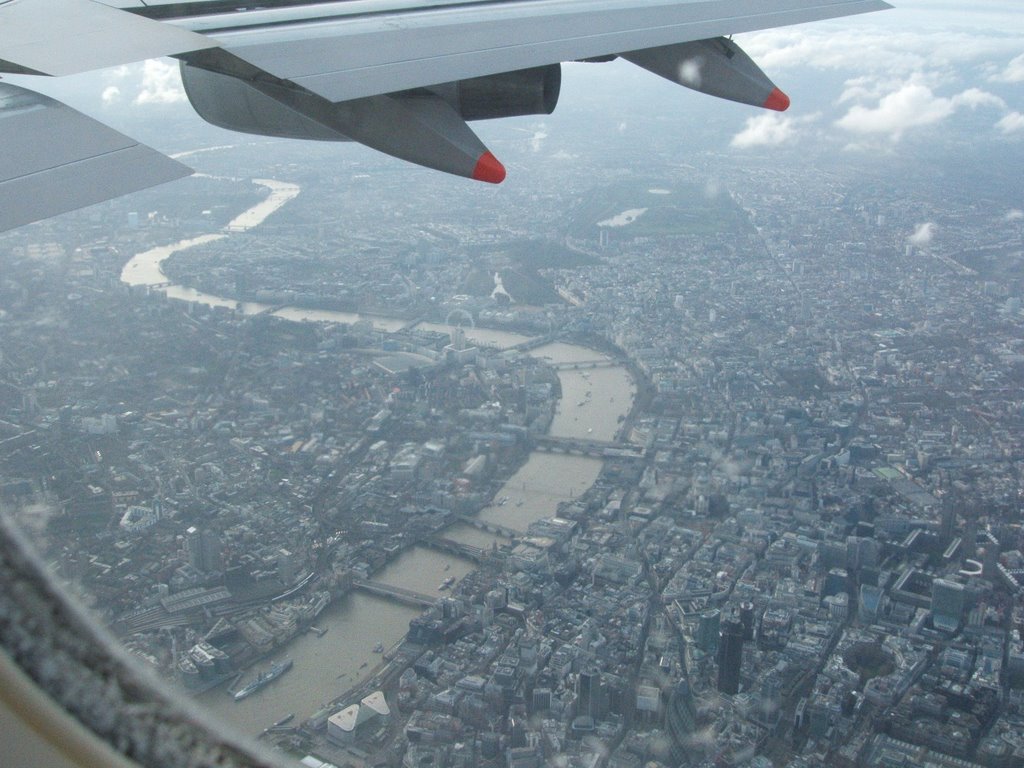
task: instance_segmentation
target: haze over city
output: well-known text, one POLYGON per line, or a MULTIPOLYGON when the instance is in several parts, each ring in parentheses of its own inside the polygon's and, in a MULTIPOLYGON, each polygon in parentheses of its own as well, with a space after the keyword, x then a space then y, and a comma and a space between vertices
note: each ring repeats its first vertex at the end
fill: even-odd
POLYGON ((736 40, 793 101, 786 113, 765 112, 684 90, 626 62, 566 65, 556 112, 475 125, 509 174, 492 188, 404 163, 359 145, 257 138, 210 127, 190 110, 174 61, 158 60, 46 83, 45 91, 196 168, 194 176, 0 234, 0 510, 32 538, 42 559, 142 666, 174 686, 198 720, 208 712, 285 763, 408 766, 1016 766, 1024 764, 1024 534, 1021 527, 1024 417, 1024 27, 1016 3, 904 0, 892 11, 737 36, 736 40))

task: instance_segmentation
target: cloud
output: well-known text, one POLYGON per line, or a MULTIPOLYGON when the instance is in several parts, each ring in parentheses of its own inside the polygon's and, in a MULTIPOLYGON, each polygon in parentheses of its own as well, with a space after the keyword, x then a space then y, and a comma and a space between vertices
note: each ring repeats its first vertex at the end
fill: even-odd
POLYGON ((730 146, 741 149, 763 146, 777 146, 783 144, 792 139, 795 134, 795 119, 775 113, 768 113, 747 119, 745 128, 731 139, 730 146))
POLYGON ((1024 130, 1024 114, 1015 111, 1007 114, 996 123, 996 128, 1005 134, 1009 134, 1024 130))
POLYGON ((994 35, 988 30, 980 29, 964 31, 946 27, 933 28, 895 29, 876 24, 870 26, 846 25, 840 28, 833 25, 821 24, 807 29, 777 29, 737 36, 744 48, 766 72, 794 68, 811 68, 821 70, 850 70, 905 77, 912 73, 930 70, 952 71, 962 64, 1019 54, 1021 45, 1021 36, 994 35))
POLYGON ((1017 83, 1024 82, 1024 54, 1021 54, 1010 61, 1004 69, 994 75, 990 76, 989 80, 994 82, 1009 83, 1017 83))
POLYGON ((872 77, 863 76, 847 80, 844 84, 844 90, 836 101, 837 105, 849 102, 855 102, 877 100, 885 94, 885 86, 872 77))
POLYGON ((159 60, 146 60, 143 65, 141 87, 133 102, 138 105, 151 104, 168 104, 182 102, 187 98, 181 83, 178 67, 159 60))
MULTIPOLYGON (((991 30, 970 12, 951 8, 946 15, 961 19, 959 24, 942 25, 921 23, 908 27, 891 25, 882 13, 865 23, 839 27, 826 24, 799 29, 783 28, 739 36, 742 45, 766 72, 772 73, 795 68, 816 71, 854 72, 857 76, 847 81, 836 103, 858 105, 840 119, 839 126, 859 134, 886 134, 898 139, 907 128, 941 122, 961 107, 1005 106, 995 95, 974 87, 964 91, 957 97, 945 101, 934 95, 944 89, 961 88, 973 77, 995 83, 1024 83, 1024 54, 1020 53, 1024 37, 993 25, 991 30)), ((984 22, 996 25, 1016 8, 985 17, 984 22)))
POLYGON ((767 31, 744 37, 742 44, 747 53, 767 72, 808 67, 821 70, 854 69, 862 71, 867 68, 908 73, 920 69, 926 64, 927 57, 920 45, 905 45, 901 49, 891 44, 880 31, 831 31, 827 34, 820 31, 783 29, 767 31), (887 61, 887 67, 874 66, 880 56, 887 61))
POLYGON ((545 139, 549 137, 544 124, 540 124, 535 130, 529 142, 531 150, 533 153, 539 152, 545 139))
POLYGON ((1024 220, 1024 210, 1018 209, 1012 209, 1005 214, 1004 219, 1008 222, 1014 222, 1024 220))
POLYGON ((109 105, 121 101, 121 91, 119 87, 115 85, 108 85, 103 91, 101 97, 104 105, 109 105))
POLYGON ((904 132, 912 128, 936 124, 948 118, 964 107, 974 109, 984 106, 1006 109, 1006 103, 998 96, 976 88, 971 88, 951 97, 936 96, 930 87, 912 78, 899 88, 881 97, 874 108, 855 104, 835 125, 853 133, 864 135, 886 135, 895 140, 899 140, 904 132))
POLYGON ((965 106, 975 109, 982 106, 990 106, 996 108, 1003 109, 1007 108, 1006 102, 1000 97, 988 92, 975 88, 970 88, 953 97, 952 101, 955 107, 965 106))
POLYGON ((916 246, 925 246, 931 243, 934 237, 936 226, 933 222, 928 222, 918 225, 914 233, 907 238, 907 242, 916 246))

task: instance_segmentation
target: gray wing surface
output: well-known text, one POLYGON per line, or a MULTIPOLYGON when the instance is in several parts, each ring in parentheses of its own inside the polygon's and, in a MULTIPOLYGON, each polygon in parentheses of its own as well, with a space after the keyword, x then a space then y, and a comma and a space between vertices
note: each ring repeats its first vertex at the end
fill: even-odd
MULTIPOLYGON (((414 89, 442 88, 465 81, 548 68, 561 62, 620 55, 682 85, 675 65, 693 41, 717 61, 714 76, 698 90, 767 108, 785 109, 790 101, 730 41, 718 42, 728 35, 890 8, 884 0, 310 0, 269 0, 236 6, 223 0, 0 0, 0 73, 59 76, 166 55, 179 56, 184 66, 209 70, 209 76, 193 73, 190 79, 210 92, 189 95, 194 104, 243 105, 242 115, 228 114, 239 131, 280 136, 275 120, 292 112, 389 154, 452 173, 494 183, 504 178, 505 171, 462 121, 476 118, 423 97, 405 98, 414 89), (416 114, 416 120, 385 119, 386 107, 416 114)), ((0 81, 0 231, 189 174, 187 168, 52 99, 0 81)), ((488 81, 496 100, 507 99, 504 84, 488 81)), ((497 116, 528 114, 513 105, 497 116)), ((554 85, 552 100, 542 99, 549 114, 558 95, 554 85)), ((299 138, 322 138, 320 128, 299 138)))
POLYGON ((281 24, 281 10, 249 13, 244 27, 235 15, 207 16, 190 25, 210 36, 235 55, 276 76, 295 83, 333 102, 495 73, 837 17, 890 8, 883 0, 495 0, 475 3, 414 5, 354 1, 318 6, 321 17, 281 24))
POLYGON ((0 83, 0 232, 5 230, 188 175, 189 168, 50 98, 10 84, 0 83))
POLYGON ((185 29, 144 18, 89 0, 0 0, 0 61, 15 65, 5 70, 54 75, 66 75, 209 47, 212 41, 185 29))

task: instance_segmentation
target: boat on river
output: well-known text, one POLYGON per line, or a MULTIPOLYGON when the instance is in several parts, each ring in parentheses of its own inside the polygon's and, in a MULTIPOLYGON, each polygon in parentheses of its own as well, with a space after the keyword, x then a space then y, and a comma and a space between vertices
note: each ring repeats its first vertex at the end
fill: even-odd
POLYGON ((293 663, 291 659, 290 658, 273 665, 268 672, 259 674, 256 680, 240 689, 234 695, 234 700, 238 702, 257 692, 278 678, 291 669, 293 663))

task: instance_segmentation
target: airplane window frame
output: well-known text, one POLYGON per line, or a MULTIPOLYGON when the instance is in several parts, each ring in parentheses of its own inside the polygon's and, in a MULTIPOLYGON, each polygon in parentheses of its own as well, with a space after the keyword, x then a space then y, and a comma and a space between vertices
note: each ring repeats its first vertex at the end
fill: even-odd
POLYGON ((69 758, 68 765, 111 767, 103 745, 127 760, 125 764, 166 768, 195 768, 202 765, 223 768, 270 768, 281 763, 222 727, 131 659, 113 637, 86 612, 47 570, 22 532, 6 516, 0 516, 0 645, 0 680, 4 683, 0 703, 13 710, 41 738, 69 758), (50 702, 87 729, 102 743, 88 746, 73 732, 60 732, 61 723, 51 719, 56 715, 28 691, 8 665, 10 661, 50 702))

